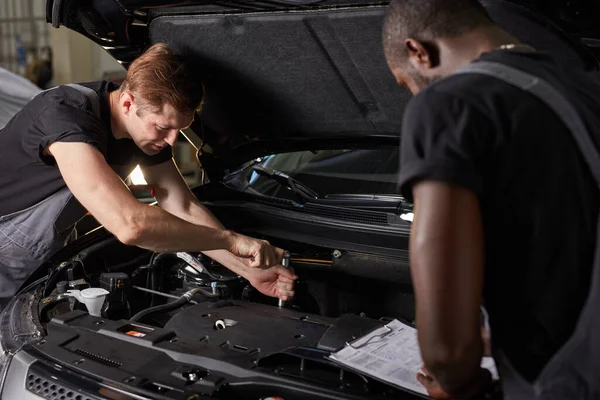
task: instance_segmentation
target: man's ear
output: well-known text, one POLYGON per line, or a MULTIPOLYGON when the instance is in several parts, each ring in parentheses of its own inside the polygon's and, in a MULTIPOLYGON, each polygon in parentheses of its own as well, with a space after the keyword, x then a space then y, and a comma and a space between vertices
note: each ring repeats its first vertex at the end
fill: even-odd
POLYGON ((125 115, 130 115, 128 114, 132 111, 132 107, 134 103, 134 97, 132 93, 128 91, 124 91, 120 96, 120 104, 123 111, 125 115))
POLYGON ((436 68, 439 64, 439 53, 435 44, 422 42, 411 38, 405 40, 404 45, 405 49, 407 52, 409 60, 417 70, 436 68))

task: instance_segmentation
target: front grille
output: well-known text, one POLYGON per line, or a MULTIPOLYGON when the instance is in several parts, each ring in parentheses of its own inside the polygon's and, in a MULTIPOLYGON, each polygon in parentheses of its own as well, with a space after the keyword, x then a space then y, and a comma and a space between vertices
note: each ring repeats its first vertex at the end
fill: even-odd
POLYGON ((346 221, 370 225, 385 226, 389 226, 388 217, 386 213, 337 207, 312 204, 305 204, 305 211, 310 214, 325 217, 346 221))
POLYGON ((123 365, 120 363, 101 356, 97 355, 81 349, 78 349, 74 351, 75 353, 86 358, 107 366, 117 368, 121 367, 123 365))
POLYGON ((27 375, 26 386, 28 391, 41 397, 48 400, 95 400, 95 398, 89 397, 76 391, 70 389, 55 381, 44 378, 32 372, 27 375))

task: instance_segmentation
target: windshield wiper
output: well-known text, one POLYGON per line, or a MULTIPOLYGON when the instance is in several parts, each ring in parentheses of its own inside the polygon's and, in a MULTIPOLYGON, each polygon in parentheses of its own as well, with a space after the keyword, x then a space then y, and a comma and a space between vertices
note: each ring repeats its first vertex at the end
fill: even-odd
POLYGON ((293 192, 304 199, 309 200, 316 200, 320 199, 320 195, 307 186, 288 175, 280 171, 272 170, 260 165, 254 165, 251 169, 260 175, 271 179, 283 186, 290 189, 293 192))

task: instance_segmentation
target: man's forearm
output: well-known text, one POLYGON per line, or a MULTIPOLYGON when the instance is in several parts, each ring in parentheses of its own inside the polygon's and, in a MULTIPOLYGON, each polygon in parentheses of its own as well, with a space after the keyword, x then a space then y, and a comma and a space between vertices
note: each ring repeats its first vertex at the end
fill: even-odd
POLYGON ((127 244, 136 246, 154 251, 204 251, 220 249, 230 249, 232 241, 233 234, 220 228, 198 225, 189 222, 160 208, 144 205, 136 210, 120 232, 114 232, 120 240, 127 244))
POLYGON ((202 253, 226 267, 236 274, 244 278, 249 279, 251 274, 257 270, 252 268, 251 268, 244 264, 240 258, 225 250, 212 250, 208 251, 203 251, 202 253))
POLYGON ((482 294, 485 259, 483 226, 478 196, 470 190, 435 180, 419 182, 413 186, 414 206, 414 220, 411 228, 410 251, 410 266, 417 307, 416 318, 421 351, 426 367, 444 390, 453 395, 470 387, 481 371, 482 342, 479 316, 482 294))
MULTIPOLYGON (((185 210, 181 209, 177 210, 173 209, 168 210, 178 217, 198 226, 204 226, 224 232, 224 227, 208 209, 199 203, 194 201, 185 210)), ((228 251, 223 249, 214 250, 208 249, 201 252, 226 267, 236 274, 248 279, 252 269, 243 263, 241 259, 228 251)))

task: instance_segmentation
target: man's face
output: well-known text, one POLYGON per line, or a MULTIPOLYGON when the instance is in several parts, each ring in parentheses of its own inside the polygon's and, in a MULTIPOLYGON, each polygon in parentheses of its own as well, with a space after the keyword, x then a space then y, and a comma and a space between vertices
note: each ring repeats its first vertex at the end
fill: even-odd
POLYGON ((443 78, 439 75, 434 75, 428 76, 421 72, 409 62, 405 62, 400 66, 394 65, 391 69, 394 76, 398 84, 410 90, 413 95, 417 94, 428 86, 443 78))
MULTIPOLYGON (((433 49, 431 45, 427 48, 423 43, 411 38, 407 38, 403 43, 401 48, 392 48, 384 49, 387 63, 398 84, 408 89, 415 95, 433 83, 443 78, 443 58, 441 54, 433 58, 431 52, 433 49), (437 62, 433 61, 437 58, 437 62)), ((396 42, 395 46, 399 46, 396 42)))
POLYGON ((163 104, 162 109, 157 111, 149 110, 140 110, 134 103, 126 116, 126 127, 129 135, 143 152, 149 155, 156 155, 168 145, 174 146, 176 142, 180 130, 190 126, 193 120, 193 116, 179 112, 169 104, 163 104))

